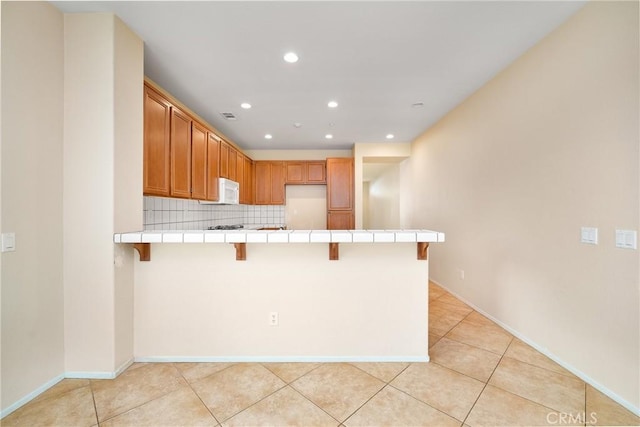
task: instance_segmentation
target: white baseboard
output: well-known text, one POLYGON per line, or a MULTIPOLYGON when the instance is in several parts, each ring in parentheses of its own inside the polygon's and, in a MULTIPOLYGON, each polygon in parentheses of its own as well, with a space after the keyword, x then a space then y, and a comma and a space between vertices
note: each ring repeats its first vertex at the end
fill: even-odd
POLYGON ((3 410, 0 410, 0 419, 1 419, 10 414, 24 405, 37 397, 44 392, 58 383, 65 378, 65 374, 61 374, 48 381, 33 391, 3 410))
POLYGON ((535 349, 549 358, 559 365, 587 383, 636 415, 640 417, 640 408, 636 407, 617 394, 591 378, 583 372, 570 365, 539 345, 504 323, 495 318, 464 298, 449 289, 437 281, 430 279, 433 282, 484 316, 488 318, 519 339, 535 349))
POLYGON ((110 372, 71 371, 57 376, 39 387, 35 390, 0 412, 0 420, 22 406, 28 403, 35 398, 52 387, 65 378, 74 379, 114 379, 130 366, 134 362, 133 357, 121 365, 116 371, 110 372))
POLYGON ((375 362, 429 362, 429 356, 369 356, 364 357, 360 356, 227 356, 205 357, 165 356, 152 356, 148 357, 136 357, 135 362, 164 363, 249 363, 289 363, 293 362, 314 363, 356 362, 364 362, 368 363, 375 362))
POLYGON ((114 371, 97 371, 93 372, 89 371, 70 371, 65 373, 64 376, 65 378, 76 379, 114 379, 130 366, 134 362, 133 358, 127 361, 114 371))

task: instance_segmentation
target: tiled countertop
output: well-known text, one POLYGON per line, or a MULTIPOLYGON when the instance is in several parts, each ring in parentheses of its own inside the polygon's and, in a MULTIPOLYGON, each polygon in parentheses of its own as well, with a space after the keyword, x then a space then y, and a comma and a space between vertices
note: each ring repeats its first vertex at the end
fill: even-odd
POLYGON ((444 233, 428 230, 289 230, 261 230, 243 229, 241 230, 221 230, 161 231, 145 231, 114 234, 114 243, 378 243, 445 242, 445 237, 444 233))

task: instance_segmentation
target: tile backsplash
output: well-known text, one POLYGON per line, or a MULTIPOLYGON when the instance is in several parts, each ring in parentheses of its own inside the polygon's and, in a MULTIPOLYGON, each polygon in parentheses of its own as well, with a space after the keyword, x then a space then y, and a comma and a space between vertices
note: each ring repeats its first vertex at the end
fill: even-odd
POLYGON ((216 205, 200 204, 194 200, 144 196, 144 216, 143 220, 144 230, 204 230, 211 226, 240 224, 249 225, 281 226, 285 224, 285 206, 263 205, 258 206, 250 205, 216 205))

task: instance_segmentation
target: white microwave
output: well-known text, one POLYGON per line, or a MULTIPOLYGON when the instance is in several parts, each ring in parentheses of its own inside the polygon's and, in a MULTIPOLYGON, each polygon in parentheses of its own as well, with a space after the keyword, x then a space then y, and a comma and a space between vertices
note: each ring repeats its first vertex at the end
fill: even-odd
POLYGON ((199 201, 200 204, 239 204, 239 183, 228 179, 222 178, 218 178, 219 193, 219 197, 218 201, 199 201))

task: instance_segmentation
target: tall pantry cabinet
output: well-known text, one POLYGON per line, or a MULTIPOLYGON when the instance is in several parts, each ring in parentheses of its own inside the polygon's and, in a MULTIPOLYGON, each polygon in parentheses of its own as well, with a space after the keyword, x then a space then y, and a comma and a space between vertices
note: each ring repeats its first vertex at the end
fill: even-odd
POLYGON ((328 158, 326 162, 327 198, 327 229, 332 230, 346 230, 355 228, 354 207, 354 162, 353 158, 328 158))

